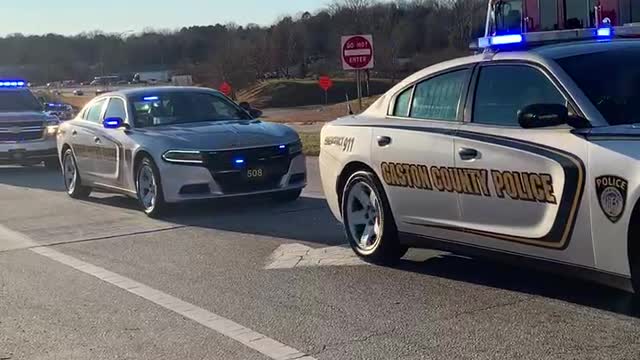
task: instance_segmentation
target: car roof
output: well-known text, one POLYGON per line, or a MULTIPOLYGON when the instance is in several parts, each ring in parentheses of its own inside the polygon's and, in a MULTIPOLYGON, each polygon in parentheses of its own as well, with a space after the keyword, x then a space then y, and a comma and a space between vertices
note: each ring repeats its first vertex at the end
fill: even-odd
POLYGON ((613 39, 611 40, 593 40, 572 42, 560 43, 551 45, 547 45, 535 48, 530 51, 551 59, 559 59, 571 56, 577 56, 592 53, 609 51, 623 49, 640 49, 640 39, 613 39))
POLYGON ((219 93, 219 91, 213 89, 201 87, 192 87, 170 86, 160 86, 158 87, 144 87, 124 89, 119 90, 110 92, 103 94, 103 96, 118 96, 129 97, 146 96, 170 93, 177 92, 209 92, 219 93))

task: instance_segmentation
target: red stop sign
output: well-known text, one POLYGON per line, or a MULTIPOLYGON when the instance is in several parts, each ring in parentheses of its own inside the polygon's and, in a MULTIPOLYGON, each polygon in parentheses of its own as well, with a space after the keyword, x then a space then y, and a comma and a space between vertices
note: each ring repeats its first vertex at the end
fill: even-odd
POLYGON ((353 36, 345 41, 342 51, 343 61, 349 66, 354 69, 358 69, 369 68, 373 58, 373 45, 368 39, 362 36, 353 36))
POLYGON ((227 96, 229 96, 231 93, 232 87, 231 89, 230 83, 229 85, 226 81, 224 82, 223 82, 219 88, 220 91, 227 96))
POLYGON ((328 91, 333 85, 333 83, 330 77, 326 76, 321 76, 319 79, 318 83, 321 88, 325 91, 328 91))

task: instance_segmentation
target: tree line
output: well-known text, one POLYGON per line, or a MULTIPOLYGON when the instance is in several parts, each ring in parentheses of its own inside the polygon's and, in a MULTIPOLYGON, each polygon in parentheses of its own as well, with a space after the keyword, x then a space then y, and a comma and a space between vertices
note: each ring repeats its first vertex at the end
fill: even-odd
POLYGON ((51 34, 32 36, 13 34, 0 38, 0 76, 22 76, 36 83, 70 80, 83 81, 97 76, 169 69, 177 73, 192 74, 197 83, 217 83, 226 80, 240 87, 266 77, 309 76, 340 73, 340 37, 347 34, 368 33, 373 34, 376 51, 376 71, 374 75, 393 78, 447 58, 468 53, 468 43, 483 32, 486 0, 402 0, 391 2, 381 2, 374 0, 337 0, 324 9, 281 17, 271 27, 252 24, 241 26, 234 23, 186 27, 173 31, 148 30, 135 34, 110 34, 97 31, 70 36, 51 34))

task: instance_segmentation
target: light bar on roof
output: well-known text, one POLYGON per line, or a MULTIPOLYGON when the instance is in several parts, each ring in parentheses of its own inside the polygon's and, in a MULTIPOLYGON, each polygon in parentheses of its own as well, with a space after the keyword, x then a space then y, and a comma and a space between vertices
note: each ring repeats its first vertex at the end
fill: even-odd
POLYGON ((597 37, 602 38, 608 38, 612 36, 612 28, 610 27, 601 27, 596 30, 596 33, 597 37))
POLYGON ((14 80, 0 79, 0 87, 3 88, 15 88, 24 87, 26 84, 26 82, 22 80, 14 80))

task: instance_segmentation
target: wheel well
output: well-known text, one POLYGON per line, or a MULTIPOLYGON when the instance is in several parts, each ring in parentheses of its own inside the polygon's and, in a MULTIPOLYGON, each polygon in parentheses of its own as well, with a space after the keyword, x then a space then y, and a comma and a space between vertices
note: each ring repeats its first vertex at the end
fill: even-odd
POLYGON ((136 154, 133 163, 134 178, 135 178, 138 168, 143 158, 146 157, 152 159, 152 156, 147 152, 143 150, 142 150, 137 153, 136 154))
POLYGON ((65 143, 62 147, 61 149, 60 158, 61 159, 62 159, 66 151, 72 147, 70 145, 65 143))
POLYGON ((351 175, 358 171, 368 171, 375 175, 375 171, 371 167, 366 164, 361 162, 356 161, 348 164, 344 167, 342 171, 338 177, 336 184, 336 189, 338 200, 341 205, 342 201, 343 190, 346 185, 346 183, 351 175))
POLYGON ((632 256, 636 261, 640 256, 640 201, 637 201, 634 207, 631 215, 630 220, 628 231, 628 257, 631 265, 633 262, 632 256))

